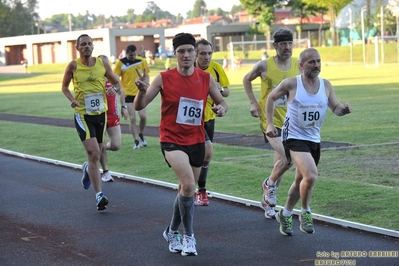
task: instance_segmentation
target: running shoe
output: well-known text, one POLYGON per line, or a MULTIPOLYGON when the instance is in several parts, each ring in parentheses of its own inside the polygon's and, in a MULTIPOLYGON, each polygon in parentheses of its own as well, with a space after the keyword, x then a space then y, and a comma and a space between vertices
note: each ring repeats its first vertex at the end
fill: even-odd
POLYGON ((148 145, 145 139, 144 138, 143 134, 139 134, 139 137, 141 141, 141 145, 144 147, 148 147, 146 146, 148 145))
POLYGON ((97 210, 102 211, 100 210, 105 210, 106 208, 106 204, 107 206, 109 202, 108 200, 102 192, 97 196, 96 195, 97 210))
POLYGON ((103 173, 101 178, 103 182, 113 182, 114 180, 110 173, 109 172, 108 170, 107 172, 103 173))
POLYGON ((91 184, 91 183, 88 172, 87 171, 88 163, 86 162, 84 162, 82 166, 83 175, 81 181, 82 184, 84 188, 84 189, 88 190, 91 184))
POLYGON ((194 199, 194 205, 199 206, 208 206, 209 204, 208 196, 206 190, 199 190, 195 192, 194 199))
POLYGON ((282 214, 282 210, 281 210, 277 212, 276 217, 277 222, 280 224, 280 233, 284 235, 291 236, 293 235, 293 231, 292 226, 293 224, 292 215, 290 216, 285 216, 282 214))
POLYGON ((266 205, 270 205, 270 207, 275 207, 276 205, 276 196, 277 186, 271 186, 267 185, 267 182, 269 178, 268 178, 263 182, 262 186, 263 192, 262 202, 262 206, 265 207, 266 205))
POLYGON ((138 140, 135 140, 135 146, 134 144, 133 149, 139 149, 140 148, 140 144, 138 140))
POLYGON ((275 208, 268 205, 265 207, 264 208, 265 212, 264 214, 267 219, 275 219, 276 213, 274 209, 275 208))
POLYGON ((198 255, 197 251, 196 250, 196 241, 194 237, 194 236, 183 235, 183 245, 181 253, 182 256, 194 256, 198 255))
POLYGON ((312 214, 309 212, 302 212, 299 217, 300 225, 300 230, 305 233, 311 234, 315 232, 314 226, 313 223, 312 214))
POLYGON ((183 247, 181 241, 181 235, 178 231, 172 232, 169 231, 169 226, 168 226, 163 233, 163 236, 165 240, 169 243, 169 251, 172 253, 178 253, 182 251, 183 247))

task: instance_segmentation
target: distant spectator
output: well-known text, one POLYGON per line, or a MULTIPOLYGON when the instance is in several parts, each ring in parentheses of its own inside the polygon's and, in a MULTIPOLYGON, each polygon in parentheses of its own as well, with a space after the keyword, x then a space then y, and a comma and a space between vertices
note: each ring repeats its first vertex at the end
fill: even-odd
POLYGON ((149 50, 145 50, 145 57, 147 65, 150 65, 151 61, 150 54, 151 52, 149 50))
POLYGON ((170 59, 171 58, 167 57, 165 63, 165 68, 166 70, 170 70, 171 64, 170 59))
POLYGON ((266 60, 268 58, 268 54, 266 50, 265 50, 262 56, 262 60, 266 60))
POLYGON ((145 58, 145 50, 142 44, 140 47, 140 52, 139 56, 145 58))
POLYGON ((242 58, 238 56, 235 56, 235 67, 236 69, 240 69, 242 64, 242 58))
POLYGON ((159 45, 158 48, 159 59, 162 60, 163 56, 163 49, 162 45, 159 45))
POLYGON ((124 48, 119 55, 118 58, 121 59, 125 57, 126 57, 126 52, 124 48))
POLYGON ((111 55, 110 58, 110 62, 113 64, 115 64, 115 60, 116 60, 114 55, 111 55))
POLYGON ((227 70, 228 68, 228 61, 226 56, 224 56, 223 59, 223 64, 222 65, 224 70, 227 70))
POLYGON ((25 59, 24 59, 20 61, 22 62, 21 63, 25 69, 25 73, 27 73, 28 63, 29 62, 25 59))

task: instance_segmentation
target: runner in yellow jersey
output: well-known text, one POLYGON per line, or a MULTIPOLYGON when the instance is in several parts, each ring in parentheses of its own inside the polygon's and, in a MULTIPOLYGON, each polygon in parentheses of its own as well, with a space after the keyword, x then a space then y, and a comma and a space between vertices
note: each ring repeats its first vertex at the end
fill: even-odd
POLYGON ((145 108, 139 111, 138 112, 140 119, 138 127, 136 121, 136 112, 133 105, 134 100, 138 92, 137 84, 136 86, 135 81, 138 77, 136 70, 137 68, 141 74, 144 68, 146 74, 147 82, 149 82, 149 74, 150 70, 144 58, 137 56, 137 50, 135 45, 129 45, 126 49, 126 57, 122 58, 116 64, 114 71, 121 79, 121 84, 126 96, 125 101, 129 115, 129 122, 130 130, 135 142, 133 149, 138 149, 142 146, 146 147, 147 143, 144 137, 144 128, 145 130, 147 116, 145 108))
POLYGON ((83 171, 82 184, 85 189, 88 189, 92 183, 96 196, 97 210, 104 210, 109 200, 104 196, 101 186, 101 175, 98 167, 101 154, 106 123, 107 100, 106 94, 112 96, 120 91, 120 86, 119 79, 114 75, 108 62, 104 61, 100 58, 92 57, 92 53, 94 48, 92 38, 86 34, 79 36, 76 42, 76 48, 81 56, 67 64, 62 83, 62 91, 71 103, 71 107, 75 110, 75 126, 87 154, 88 161, 83 164, 83 171), (113 86, 105 90, 105 81, 104 76, 110 81, 113 86), (73 96, 69 89, 69 84, 73 80, 74 92, 73 96))
POLYGON ((262 205, 265 210, 265 217, 271 219, 275 218, 276 193, 278 185, 280 184, 283 175, 292 165, 287 161, 281 139, 281 131, 287 110, 286 101, 284 97, 274 103, 274 125, 280 133, 277 138, 266 137, 267 123, 265 111, 267 97, 272 91, 283 79, 293 77, 301 73, 298 58, 292 58, 293 42, 293 32, 287 27, 278 28, 273 37, 274 40, 273 45, 276 51, 276 55, 260 61, 243 77, 243 84, 251 104, 250 112, 253 117, 259 118, 260 126, 265 138, 265 142, 270 144, 275 151, 274 160, 274 167, 269 177, 265 179, 262 185, 264 193, 262 199, 262 205), (259 101, 257 101, 252 88, 252 81, 259 77, 261 78, 261 88, 259 101))
MULTIPOLYGON (((207 102, 204 114, 204 126, 206 135, 205 150, 205 156, 198 182, 198 190, 196 191, 194 201, 195 205, 204 206, 208 206, 209 204, 208 196, 206 190, 206 182, 209 166, 209 164, 213 154, 213 140, 216 115, 212 109, 214 103, 212 99, 208 96, 207 102)), ((196 57, 195 66, 211 74, 216 81, 219 89, 223 97, 229 97, 229 81, 223 68, 219 63, 212 61, 213 49, 212 44, 203 38, 201 40, 196 42, 196 47, 197 51, 196 57)))

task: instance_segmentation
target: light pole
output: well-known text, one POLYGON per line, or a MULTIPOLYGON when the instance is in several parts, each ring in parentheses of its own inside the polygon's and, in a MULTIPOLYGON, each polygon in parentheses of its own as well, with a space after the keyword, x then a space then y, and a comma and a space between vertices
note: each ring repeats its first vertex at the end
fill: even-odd
MULTIPOLYGON (((383 65, 384 61, 384 35, 385 37, 384 30, 384 13, 383 8, 385 7, 381 6, 380 15, 381 19, 380 17, 381 29, 381 62, 383 65)), ((375 44, 378 45, 378 44, 379 43, 375 44)))
POLYGON ((69 31, 72 31, 71 14, 72 13, 68 13, 68 19, 69 31))
POLYGON ((39 22, 36 22, 35 25, 37 28, 37 34, 40 34, 40 27, 39 29, 40 25, 39 22))
POLYGON ((389 0, 387 7, 392 13, 396 18, 396 33, 397 51, 397 58, 399 63, 399 4, 397 1, 393 0, 389 0))
POLYGON ((353 63, 353 53, 352 36, 352 12, 351 8, 348 8, 349 18, 349 34, 350 50, 350 61, 352 65, 353 63))
POLYGON ((363 13, 367 10, 367 6, 365 6, 361 8, 361 20, 362 34, 362 38, 363 54, 363 60, 364 64, 366 64, 366 60, 365 43, 365 38, 364 34, 365 36, 364 29, 364 17, 363 13))
POLYGON ((397 13, 396 16, 396 33, 397 39, 396 37, 397 45, 397 51, 398 63, 399 61, 399 13, 397 13))

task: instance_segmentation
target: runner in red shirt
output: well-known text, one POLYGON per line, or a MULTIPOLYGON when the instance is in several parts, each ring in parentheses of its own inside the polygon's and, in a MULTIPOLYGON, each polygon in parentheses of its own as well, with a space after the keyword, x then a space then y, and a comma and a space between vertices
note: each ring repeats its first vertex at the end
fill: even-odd
POLYGON ((138 73, 140 77, 136 81, 139 91, 135 100, 135 110, 144 109, 160 92, 161 96, 161 108, 160 139, 162 152, 167 163, 174 171, 179 181, 178 193, 173 205, 173 212, 170 224, 163 233, 164 238, 168 241, 170 252, 175 253, 180 252, 184 256, 197 255, 193 226, 194 202, 194 192, 204 158, 205 150, 204 144, 205 140, 203 115, 208 95, 209 94, 215 103, 214 111, 217 116, 225 116, 228 107, 219 91, 215 80, 210 74, 194 67, 195 57, 195 38, 190 33, 179 33, 173 39, 174 54, 177 59, 177 67, 159 74, 150 85, 146 81, 146 73, 138 73), (183 241, 178 230, 181 223, 183 224, 183 241))

